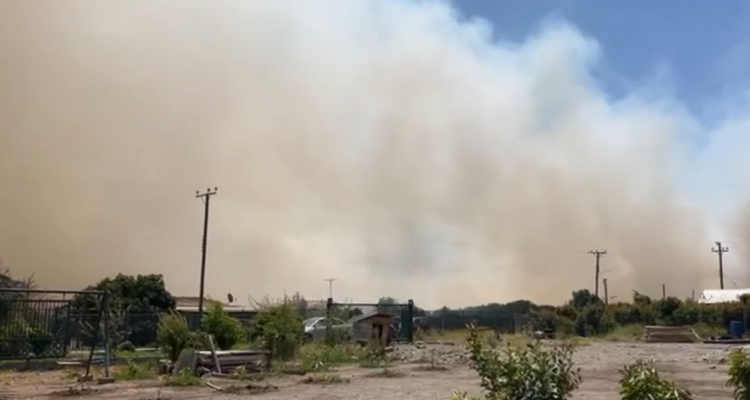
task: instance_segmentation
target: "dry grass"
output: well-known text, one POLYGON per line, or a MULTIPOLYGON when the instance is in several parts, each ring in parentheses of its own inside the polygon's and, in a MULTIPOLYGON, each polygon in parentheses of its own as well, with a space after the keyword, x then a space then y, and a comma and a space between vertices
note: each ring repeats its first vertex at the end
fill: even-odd
POLYGON ((22 372, 16 371, 4 371, 0 372, 0 385, 13 386, 25 386, 43 384, 59 384, 61 381, 66 382, 76 382, 78 374, 84 371, 76 370, 42 371, 26 371, 22 372))
POLYGON ((349 383, 351 380, 344 378, 337 374, 329 374, 320 374, 310 375, 304 378, 301 382, 304 384, 318 384, 327 385, 336 384, 349 383))
MULTIPOLYGON (((513 345, 521 345, 533 342, 533 338, 526 335, 516 334, 497 334, 493 329, 480 327, 478 333, 489 345, 494 346, 510 344, 513 345)), ((423 335, 422 340, 427 341, 432 341, 453 342, 457 344, 464 344, 468 332, 464 329, 458 330, 434 331, 423 335)))

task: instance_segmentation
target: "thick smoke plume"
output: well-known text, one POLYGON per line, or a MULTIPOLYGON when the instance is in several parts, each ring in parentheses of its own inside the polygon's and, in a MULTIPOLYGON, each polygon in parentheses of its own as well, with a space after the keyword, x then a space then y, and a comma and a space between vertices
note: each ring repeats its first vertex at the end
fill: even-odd
POLYGON ((174 294, 197 294, 203 207, 194 190, 219 186, 211 211, 207 289, 217 299, 230 292, 239 297, 298 291, 314 299, 327 296, 326 278, 335 276, 334 295, 367 302, 388 295, 434 307, 526 298, 548 302, 561 302, 574 289, 594 286, 592 249, 608 250, 602 261, 611 294, 625 300, 633 289, 656 295, 665 282, 670 293, 684 298, 692 290, 716 286, 715 256, 709 250, 717 224, 681 182, 692 151, 690 132, 702 129, 675 101, 649 96, 643 87, 616 101, 604 95, 590 75, 601 53, 597 43, 564 24, 551 24, 522 43, 496 44, 486 23, 461 19, 449 6, 434 2, 363 0, 302 2, 289 0, 128 2, 9 0, 0 2, 0 255, 18 277, 33 272, 43 287, 80 288, 115 273, 163 273, 174 294))

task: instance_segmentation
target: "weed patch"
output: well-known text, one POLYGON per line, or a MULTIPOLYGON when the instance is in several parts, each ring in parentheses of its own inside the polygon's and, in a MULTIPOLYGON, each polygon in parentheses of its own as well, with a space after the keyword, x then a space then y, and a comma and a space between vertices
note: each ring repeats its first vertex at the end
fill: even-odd
POLYGON ((327 385, 338 384, 349 383, 351 380, 344 378, 337 374, 316 374, 305 377, 301 382, 304 384, 316 384, 327 385))
POLYGON ((399 370, 387 367, 385 367, 370 373, 365 376, 373 378, 396 378, 405 376, 405 374, 399 370))
POLYGON ((203 379, 187 372, 183 372, 175 375, 168 375, 164 380, 164 385, 172 387, 188 387, 201 386, 203 383, 203 379))

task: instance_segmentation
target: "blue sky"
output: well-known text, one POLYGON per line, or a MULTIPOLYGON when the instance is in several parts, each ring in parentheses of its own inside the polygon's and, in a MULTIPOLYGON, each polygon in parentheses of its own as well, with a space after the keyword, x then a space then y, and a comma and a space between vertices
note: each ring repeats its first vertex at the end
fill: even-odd
POLYGON ((744 169, 744 133, 750 66, 750 2, 736 0, 680 2, 669 0, 598 1, 594 0, 546 0, 520 1, 452 0, 453 4, 465 18, 479 18, 490 22, 494 41, 523 43, 543 31, 550 22, 566 22, 599 45, 600 54, 590 71, 600 89, 613 101, 644 90, 659 100, 667 99, 684 108, 698 125, 693 144, 693 157, 679 175, 696 198, 709 208, 716 217, 725 218, 734 211, 738 193, 746 193, 744 174, 735 173, 744 169))
POLYGON ((541 24, 550 19, 562 18, 574 25, 587 36, 595 38, 603 50, 603 57, 598 64, 600 83, 610 95, 619 96, 631 85, 651 79, 653 75, 667 76, 672 90, 694 113, 701 114, 709 102, 730 88, 732 81, 745 80, 750 62, 748 47, 743 42, 750 32, 750 2, 735 0, 681 2, 673 0, 641 0, 619 1, 575 0, 492 1, 482 0, 455 0, 454 4, 467 16, 478 16, 493 23, 495 36, 507 40, 521 40, 538 31, 541 24))

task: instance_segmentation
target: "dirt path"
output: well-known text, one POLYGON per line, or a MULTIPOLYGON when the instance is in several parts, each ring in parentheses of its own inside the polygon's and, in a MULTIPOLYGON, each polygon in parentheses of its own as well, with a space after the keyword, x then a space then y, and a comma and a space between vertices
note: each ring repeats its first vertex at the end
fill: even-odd
MULTIPOLYGON (((239 394, 221 394, 206 388, 176 389, 156 387, 156 382, 144 382, 137 384, 119 384, 101 387, 103 392, 91 394, 87 398, 119 400, 194 399, 220 400, 248 398, 270 400, 296 399, 301 400, 365 400, 402 399, 425 400, 448 399, 454 389, 480 395, 477 376, 466 365, 466 353, 458 346, 414 346, 401 349, 403 362, 396 367, 402 375, 395 377, 372 377, 379 371, 350 367, 341 368, 335 373, 349 382, 333 384, 305 384, 302 377, 287 377, 269 381, 279 389, 265 393, 239 394), (431 371, 417 366, 416 361, 424 362, 428 359, 451 365, 447 371, 431 371)), ((611 400, 617 398, 618 368, 639 358, 654 359, 664 375, 693 391, 697 398, 708 400, 728 399, 731 393, 724 385, 726 378, 726 359, 730 350, 729 346, 690 344, 657 344, 595 343, 579 349, 575 357, 577 365, 581 368, 584 381, 581 387, 575 394, 575 400, 611 400)), ((64 389, 70 385, 37 382, 33 385, 20 379, 5 383, 0 391, 5 398, 22 399, 49 399, 50 392, 64 389)))

